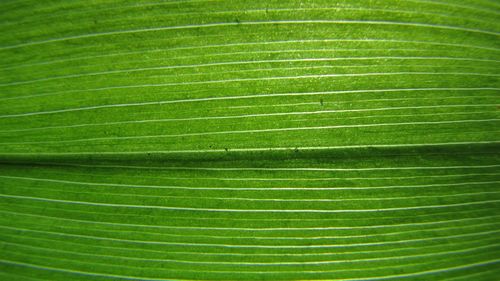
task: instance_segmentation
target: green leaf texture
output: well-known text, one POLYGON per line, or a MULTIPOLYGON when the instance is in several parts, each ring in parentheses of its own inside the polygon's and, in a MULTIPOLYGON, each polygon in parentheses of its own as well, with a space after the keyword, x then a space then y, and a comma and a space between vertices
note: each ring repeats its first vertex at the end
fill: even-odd
POLYGON ((45 280, 496 280, 500 274, 500 115, 499 110, 500 2, 496 0, 320 0, 300 1, 282 0, 60 1, 3 0, 0 7, 0 280, 40 281, 45 280))

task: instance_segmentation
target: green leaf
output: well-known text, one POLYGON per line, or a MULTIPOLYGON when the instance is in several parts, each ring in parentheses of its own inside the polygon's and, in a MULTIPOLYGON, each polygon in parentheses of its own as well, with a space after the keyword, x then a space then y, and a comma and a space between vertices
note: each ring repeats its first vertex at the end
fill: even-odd
POLYGON ((499 68, 500 2, 492 0, 229 1, 191 0, 179 1, 1 1, 0 5, 0 280, 478 280, 495 280, 500 273, 500 193, 499 68))

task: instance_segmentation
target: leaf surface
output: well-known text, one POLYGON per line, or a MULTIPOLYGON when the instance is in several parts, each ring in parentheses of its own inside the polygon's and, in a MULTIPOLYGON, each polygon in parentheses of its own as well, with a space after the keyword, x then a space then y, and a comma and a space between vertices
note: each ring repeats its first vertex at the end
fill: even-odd
POLYGON ((0 5, 0 239, 0 278, 7 280, 474 280, 494 280, 498 274, 500 205, 498 79, 500 12, 498 1, 477 0, 445 1, 320 1, 199 1, 3 1, 0 5))

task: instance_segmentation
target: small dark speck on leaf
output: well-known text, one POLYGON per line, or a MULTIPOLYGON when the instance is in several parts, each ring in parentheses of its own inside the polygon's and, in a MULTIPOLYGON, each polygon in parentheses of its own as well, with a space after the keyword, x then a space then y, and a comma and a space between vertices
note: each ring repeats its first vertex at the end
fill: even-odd
POLYGON ((228 148, 224 148, 224 149, 227 153, 228 149, 228 148))
POLYGON ((324 104, 324 103, 323 99, 320 99, 320 105, 323 106, 324 104))
POLYGON ((300 150, 296 147, 294 150, 295 153, 298 153, 299 151, 300 150))

